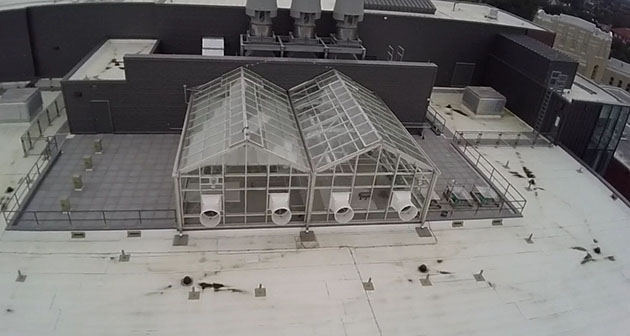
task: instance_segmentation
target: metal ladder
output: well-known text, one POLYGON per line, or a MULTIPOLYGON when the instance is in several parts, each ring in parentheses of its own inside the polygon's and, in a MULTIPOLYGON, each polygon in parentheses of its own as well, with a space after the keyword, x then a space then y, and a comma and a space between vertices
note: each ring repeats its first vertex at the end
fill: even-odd
POLYGON ((543 122, 545 118, 552 98, 554 93, 561 93, 563 89, 564 89, 568 79, 568 76, 559 71, 553 71, 550 76, 546 92, 542 103, 536 120, 534 126, 534 133, 538 136, 542 130, 543 122))

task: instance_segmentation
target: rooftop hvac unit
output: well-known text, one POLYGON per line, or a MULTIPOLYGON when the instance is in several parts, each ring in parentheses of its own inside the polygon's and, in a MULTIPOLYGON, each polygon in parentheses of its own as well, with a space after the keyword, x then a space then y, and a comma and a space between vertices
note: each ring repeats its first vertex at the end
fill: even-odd
POLYGON ((247 0, 246 7, 246 13, 250 18, 250 29, 249 33, 251 36, 264 37, 268 37, 272 36, 272 19, 277 16, 277 4, 276 0, 247 0))
POLYGON ((315 37, 315 23, 321 16, 321 5, 320 0, 292 0, 290 13, 294 20, 294 36, 297 38, 311 39, 315 37))
POLYGON ((463 105, 472 111, 475 115, 484 116, 499 116, 503 115, 506 99, 505 97, 491 87, 472 87, 470 86, 465 88, 463 98, 463 105))
POLYGON ((0 93, 0 123, 11 122, 29 122, 42 108, 43 103, 41 93, 39 88, 12 88, 0 93))
POLYGON ((333 13, 333 17, 337 22, 337 32, 336 36, 338 40, 347 41, 347 40, 352 41, 358 40, 358 23, 363 21, 365 0, 336 0, 333 13))
POLYGON ((485 17, 489 19, 496 20, 498 19, 499 10, 496 8, 491 8, 490 7, 489 12, 485 17))

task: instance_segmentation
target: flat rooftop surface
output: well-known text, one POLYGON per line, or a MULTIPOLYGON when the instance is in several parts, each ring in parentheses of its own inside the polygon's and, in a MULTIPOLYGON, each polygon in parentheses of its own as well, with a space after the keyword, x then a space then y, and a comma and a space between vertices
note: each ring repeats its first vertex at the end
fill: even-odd
MULTIPOLYGON (((545 30, 531 22, 504 11, 500 10, 496 19, 491 19, 486 17, 489 13, 491 7, 483 4, 467 3, 458 2, 453 11, 453 1, 431 0, 436 9, 435 14, 410 13, 402 12, 385 12, 394 15, 400 15, 419 16, 462 21, 478 22, 523 28, 537 30, 545 30)), ((13 0, 0 0, 0 10, 27 6, 46 5, 83 2, 89 3, 95 1, 85 0, 25 0, 21 1, 13 0)), ((245 6, 247 0, 170 0, 166 1, 154 1, 165 5, 174 4, 208 5, 217 6, 245 6)), ((334 8, 335 0, 322 0, 321 3, 323 11, 332 11, 334 8)), ((277 0, 278 8, 290 8, 291 4, 291 0, 277 0)), ((126 2, 149 2, 141 0, 127 0, 126 2)), ((366 12, 381 12, 374 10, 366 10, 366 12)))
POLYGON ((171 175, 180 135, 172 134, 148 135, 110 135, 81 135, 71 136, 64 142, 61 154, 41 184, 28 205, 22 219, 9 229, 22 230, 68 230, 174 228, 174 185, 171 175), (69 199, 73 213, 70 223, 67 216, 61 213, 60 203, 62 198, 69 199), (73 186, 73 175, 81 175, 84 190, 76 191, 73 186), (104 149, 102 154, 94 154, 93 144, 95 139, 101 139, 104 149), (85 156, 91 156, 93 163, 93 171, 85 171, 83 161, 85 156))
MULTIPOLYGON (((88 232, 86 239, 70 239, 69 233, 5 232, 0 239, 0 333, 10 335, 209 335, 525 335, 626 335, 630 324, 630 250, 627 241, 630 231, 630 208, 609 197, 610 192, 592 175, 575 171, 580 165, 560 148, 482 148, 489 161, 527 162, 546 191, 526 193, 529 204, 524 218, 505 221, 503 226, 492 226, 489 221, 467 221, 462 228, 451 228, 450 222, 431 222, 434 237, 418 238, 412 226, 317 228, 318 249, 303 249, 296 243, 298 229, 190 232, 189 246, 171 247, 174 231, 142 231, 142 238, 127 238, 125 232, 88 232), (179 280, 187 274, 197 281, 222 283, 242 292, 204 290, 198 300, 188 300, 190 287, 182 287, 179 280), (430 286, 423 286, 419 280, 427 277, 417 271, 419 264, 428 265, 430 286), (266 290, 266 297, 254 297, 254 289, 261 284, 266 290), (118 262, 122 248, 130 257, 129 262, 118 262), (365 291, 362 284, 371 278, 374 291, 365 291), (27 277, 23 282, 16 282, 18 269, 27 277), (582 263, 588 251, 594 260, 582 263), (595 246, 601 247, 601 255, 593 252, 595 246), (532 233, 532 244, 524 241, 532 233), (482 269, 482 279, 475 279, 482 269)), ((520 179, 509 177, 514 184, 525 187, 520 179)))
MULTIPOLYGON (((626 335, 630 324, 630 245, 630 207, 610 198, 610 191, 567 153, 556 147, 479 147, 480 151, 529 201, 522 218, 505 219, 501 226, 493 226, 490 220, 468 220, 455 229, 450 220, 428 222, 430 237, 419 238, 412 225, 316 228, 317 243, 309 250, 298 240, 298 229, 238 230, 190 232, 188 246, 171 246, 175 230, 143 231, 141 238, 128 238, 125 231, 89 231, 84 239, 70 239, 70 232, 39 232, 5 231, 0 234, 0 334, 15 335, 286 335, 564 335, 626 335), (185 274, 194 278, 196 292, 200 281, 225 284, 229 290, 203 290, 198 300, 189 300, 191 288, 179 285, 185 274), (528 166, 536 175, 540 190, 528 190, 526 180, 509 174, 501 163, 509 160, 514 170, 528 166), (266 297, 256 297, 254 288, 265 287, 266 297), (428 276, 417 271, 420 264, 428 266, 428 276), (122 249, 130 257, 128 262, 119 261, 122 249), (374 290, 365 290, 362 282, 371 282, 374 290), (18 270, 24 276, 18 281, 18 270)), ((516 118, 474 119, 454 114, 445 120, 450 131, 485 129, 517 130, 516 118)))
POLYGON ((502 131, 519 132, 531 132, 531 128, 507 109, 504 109, 504 113, 502 117, 498 118, 494 117, 475 117, 475 114, 466 107, 462 102, 464 89, 439 88, 435 88, 432 93, 430 100, 430 106, 445 120, 448 131, 479 131, 498 132, 502 131))
POLYGON ((577 100, 579 101, 594 102, 609 104, 624 105, 627 103, 617 98, 606 90, 603 86, 596 84, 583 76, 578 74, 576 77, 570 92, 562 94, 564 98, 570 101, 577 100))
POLYGON ((607 68, 611 69, 617 72, 625 74, 626 76, 630 76, 630 64, 615 58, 610 58, 607 64, 607 68))
MULTIPOLYGON (((519 215, 510 208, 497 206, 479 207, 474 200, 468 205, 455 205, 449 202, 444 192, 456 182, 454 186, 464 188, 468 196, 475 188, 495 188, 455 149, 451 144, 452 133, 448 130, 439 136, 429 130, 425 130, 423 139, 419 136, 414 136, 418 142, 441 172, 435 187, 435 197, 439 197, 430 208, 427 216, 428 220, 454 220, 484 218, 501 218, 518 217, 519 215)), ((503 190, 493 189, 498 196, 503 190)))
MULTIPOLYGON (((36 160, 36 156, 30 156, 24 157, 24 155, 20 138, 31 127, 30 123, 24 122, 19 123, 0 123, 0 159, 0 199, 6 194, 5 192, 8 187, 15 188, 19 181, 25 176, 27 171, 32 167, 36 160)), ((51 126, 43 130, 45 136, 53 136, 66 121, 65 114, 63 116, 54 120, 51 126)), ((43 103, 44 107, 49 106, 62 93, 58 91, 41 91, 43 103)), ((37 147, 41 150, 44 147, 37 147)))
POLYGON ((150 54, 158 43, 157 40, 125 39, 110 39, 103 43, 69 78, 71 80, 125 80, 125 70, 123 57, 128 54, 150 54))
MULTIPOLYGON (((62 146, 63 153, 56 161, 33 196, 20 220, 11 226, 8 230, 90 230, 175 228, 175 206, 172 171, 180 135, 111 135, 79 135, 69 136, 62 146), (71 216, 61 212, 61 199, 69 199, 72 211, 71 216), (80 191, 75 190, 72 181, 74 175, 81 175, 84 188, 80 191), (102 154, 94 154, 93 145, 95 139, 102 139, 104 150, 102 154), (91 156, 94 170, 85 172, 83 162, 85 156, 91 156)), ((505 218, 519 216, 512 208, 493 205, 481 207, 473 200, 468 204, 453 206, 444 195, 444 191, 454 181, 468 193, 477 188, 492 187, 466 160, 451 144, 451 134, 438 136, 427 130, 424 137, 416 136, 416 140, 442 172, 435 189, 435 201, 428 213, 431 220, 494 218, 505 218)))

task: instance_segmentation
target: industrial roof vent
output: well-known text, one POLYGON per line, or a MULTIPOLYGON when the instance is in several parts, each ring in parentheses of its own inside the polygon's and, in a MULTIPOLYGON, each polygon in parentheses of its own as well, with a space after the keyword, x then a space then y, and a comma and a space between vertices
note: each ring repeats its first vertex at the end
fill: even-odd
POLYGON ((309 39, 315 38, 315 23, 321 16, 321 4, 320 0, 293 0, 291 6, 290 14, 294 19, 294 35, 296 38, 309 39))
POLYGON ((358 23, 363 21, 365 0, 337 0, 334 7, 333 17, 337 22, 337 30, 336 39, 344 41, 353 41, 358 40, 358 23))
POLYGON ((489 19, 496 20, 498 19, 499 10, 496 8, 490 8, 489 11, 489 13, 484 16, 489 19))
POLYGON ((250 26, 249 35, 259 37, 268 37, 272 36, 272 18, 277 16, 277 0, 247 0, 246 7, 246 13, 250 18, 250 26))
POLYGON ((250 18, 250 26, 248 32, 240 35, 240 54, 246 56, 271 56, 288 57, 365 59, 366 50, 358 36, 358 23, 363 20, 364 6, 364 0, 337 0, 334 10, 333 16, 337 23, 337 33, 319 37, 316 33, 316 22, 321 16, 322 7, 321 0, 292 0, 290 15, 294 20, 294 30, 287 35, 276 35, 272 30, 272 20, 277 14, 276 0, 247 0, 247 14, 250 18))

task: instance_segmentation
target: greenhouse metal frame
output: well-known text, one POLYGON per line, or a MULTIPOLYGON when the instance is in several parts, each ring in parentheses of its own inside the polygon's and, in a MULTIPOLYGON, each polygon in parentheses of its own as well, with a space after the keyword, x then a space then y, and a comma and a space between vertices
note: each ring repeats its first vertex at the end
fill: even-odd
POLYGON ((439 171, 383 101, 370 91, 339 71, 332 70, 286 91, 247 68, 238 68, 210 82, 192 89, 173 174, 175 184, 179 229, 332 225, 424 221, 439 171))

